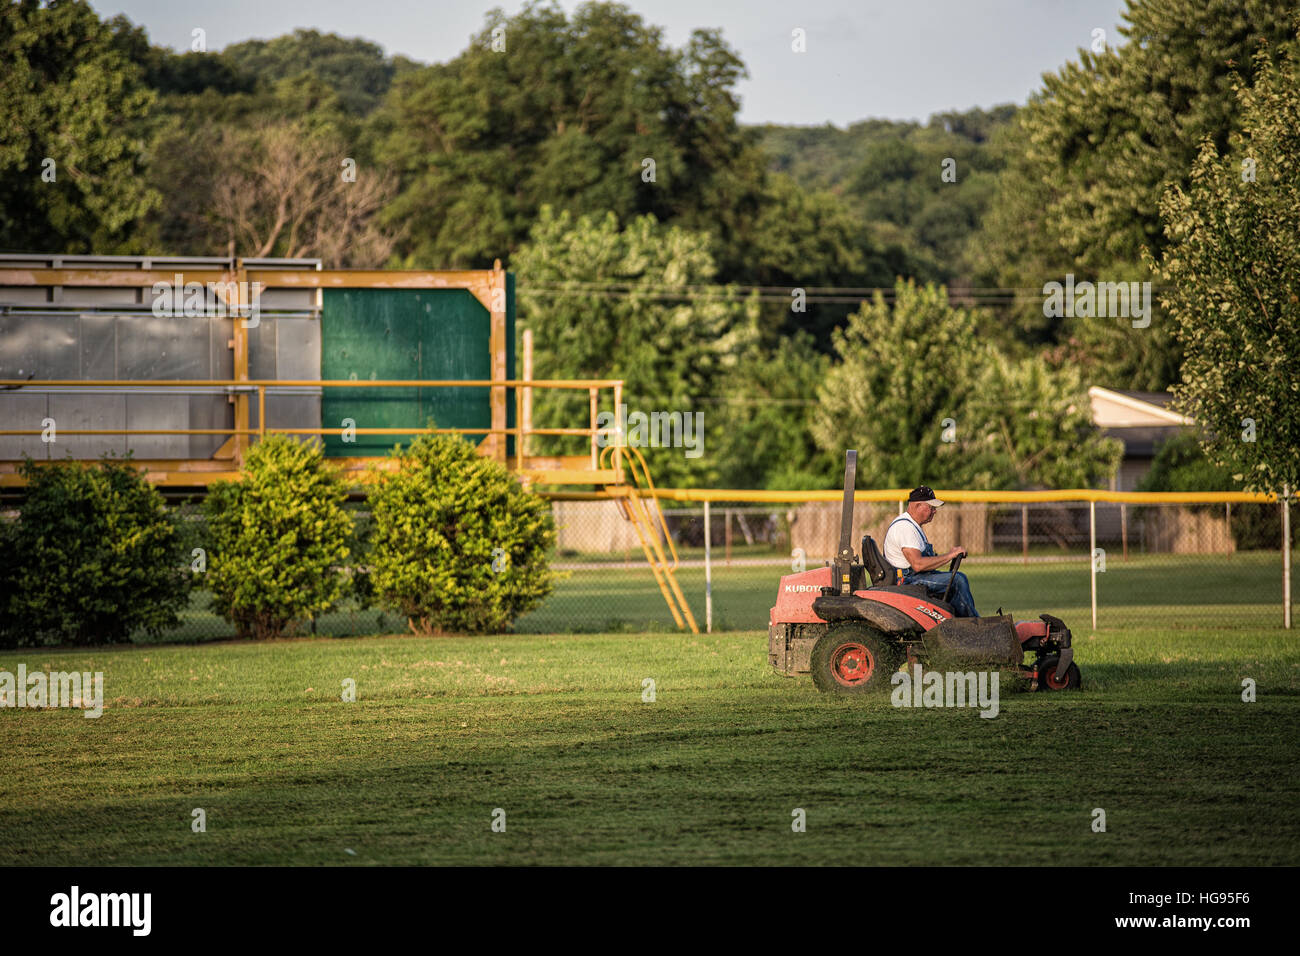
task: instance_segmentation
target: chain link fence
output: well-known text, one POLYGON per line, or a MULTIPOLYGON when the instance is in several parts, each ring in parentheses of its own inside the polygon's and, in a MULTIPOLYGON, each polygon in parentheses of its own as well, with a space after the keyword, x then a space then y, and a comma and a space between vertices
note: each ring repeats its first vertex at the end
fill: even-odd
MULTIPOLYGON (((981 614, 1004 610, 1021 618, 1052 612, 1080 628, 1091 627, 1094 580, 1098 628, 1271 629, 1283 626, 1282 507, 1276 503, 991 502, 946 504, 925 529, 939 554, 957 545, 969 552, 963 565, 981 614)), ((828 563, 838 544, 840 503, 791 501, 766 504, 711 502, 706 543, 705 506, 663 502, 663 514, 678 555, 677 577, 702 630, 764 629, 782 575, 828 563)), ((520 631, 623 630, 670 629, 671 618, 635 533, 613 501, 554 501, 559 534, 556 563, 568 576, 544 605, 516 623, 520 631)), ((862 535, 871 534, 882 548, 887 525, 901 511, 897 503, 857 503, 852 548, 859 554, 862 535)))
MULTIPOLYGON (((1273 630, 1283 626, 1282 506, 1264 502, 1135 504, 1107 502, 949 503, 940 509, 925 531, 939 553, 960 544, 969 554, 962 566, 982 615, 1003 611, 1030 619, 1045 611, 1062 617, 1077 630, 1091 627, 1094 580, 1098 628, 1223 629, 1273 630)), ((782 575, 827 564, 837 545, 841 504, 837 501, 715 502, 705 505, 664 501, 661 509, 678 558, 676 576, 701 630, 763 630, 782 575)), ((553 566, 560 574, 555 590, 540 606, 516 621, 515 631, 530 633, 671 631, 676 627, 636 531, 613 500, 556 500, 551 501, 558 532, 553 566)), ((342 637, 406 632, 406 620, 392 609, 369 605, 360 595, 348 593, 334 610, 297 626, 295 634, 342 637)), ((197 642, 235 638, 235 627, 215 613, 200 574, 179 626, 157 637, 135 635, 137 642, 197 642)), ((858 502, 855 511, 852 545, 857 554, 863 534, 871 534, 882 548, 887 525, 900 512, 897 503, 858 502)), ((191 505, 177 508, 188 551, 203 546, 203 515, 191 505)), ((362 553, 370 516, 363 501, 349 506, 357 532, 355 553, 362 553)))

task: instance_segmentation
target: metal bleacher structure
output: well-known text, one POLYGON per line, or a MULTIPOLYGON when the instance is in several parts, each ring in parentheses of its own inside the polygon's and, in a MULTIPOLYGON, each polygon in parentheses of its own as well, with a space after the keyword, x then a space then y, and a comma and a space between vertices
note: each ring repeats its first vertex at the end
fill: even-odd
POLYGON ((622 380, 536 380, 515 378, 514 277, 497 263, 488 271, 323 270, 320 260, 0 254, 0 492, 21 493, 20 463, 130 456, 150 482, 174 493, 201 493, 210 482, 237 479, 242 461, 255 440, 273 433, 320 437, 328 456, 360 493, 375 470, 393 467, 386 450, 420 433, 453 433, 479 439, 479 452, 505 465, 527 486, 559 494, 591 492, 616 500, 635 532, 678 626, 699 630, 674 575, 678 559, 641 452, 597 428, 598 409, 622 404, 622 380), (573 427, 532 429, 529 411, 534 391, 587 391, 588 422, 573 427), (530 436, 585 436, 589 449, 581 455, 530 455, 530 436))

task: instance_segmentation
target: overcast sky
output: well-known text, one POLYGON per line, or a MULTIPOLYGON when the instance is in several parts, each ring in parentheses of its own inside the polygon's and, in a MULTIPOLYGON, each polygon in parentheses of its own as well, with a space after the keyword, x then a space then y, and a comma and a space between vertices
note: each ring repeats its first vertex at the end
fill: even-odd
MULTIPOLYGON (((749 68, 750 78, 740 84, 743 123, 846 124, 865 118, 923 119, 935 112, 1008 102, 1023 103, 1045 72, 1054 70, 1093 42, 1093 29, 1103 29, 1110 44, 1122 41, 1116 30, 1124 0, 703 0, 631 0, 627 4, 653 24, 664 28, 668 43, 681 47, 695 27, 718 27, 749 68), (807 53, 792 52, 792 30, 806 30, 807 53)), ((205 29, 209 50, 251 38, 268 39, 301 28, 367 38, 389 52, 424 62, 446 62, 465 48, 471 35, 482 28, 485 12, 498 5, 513 15, 524 5, 518 0, 367 0, 232 0, 220 4, 187 0, 91 0, 104 18, 122 13, 146 28, 153 42, 186 51, 195 26, 205 29)), ((560 5, 570 13, 578 4, 565 0, 560 5)))

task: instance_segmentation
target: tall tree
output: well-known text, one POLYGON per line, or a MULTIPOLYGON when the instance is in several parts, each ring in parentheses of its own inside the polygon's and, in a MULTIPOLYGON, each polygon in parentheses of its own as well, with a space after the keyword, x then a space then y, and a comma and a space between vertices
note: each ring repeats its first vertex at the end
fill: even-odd
POLYGON ((1078 280, 1150 280, 1139 252, 1145 244, 1159 253, 1165 243, 1156 204, 1166 181, 1186 186, 1188 170, 1206 136, 1220 149, 1240 123, 1230 86, 1235 71, 1249 87, 1257 70, 1251 56, 1262 41, 1275 53, 1290 39, 1294 0, 1129 0, 1120 33, 1128 42, 1096 52, 1081 48, 1078 60, 1044 77, 1044 85, 1017 117, 1011 157, 983 235, 978 238, 985 280, 1022 290, 1017 317, 1028 330, 1062 339, 1073 336, 1094 360, 1093 381, 1114 386, 1162 389, 1177 378, 1178 350, 1165 315, 1154 316, 1150 327, 1135 329, 1127 317, 1076 319, 1056 328, 1042 316, 1042 285, 1072 273, 1078 280))
POLYGON ((1172 183, 1160 203, 1167 241, 1159 261, 1149 261, 1165 282, 1165 301, 1184 351, 1182 382, 1175 390, 1177 403, 1203 427, 1204 446, 1213 463, 1229 467, 1235 479, 1254 489, 1278 491, 1300 487, 1300 267, 1300 77, 1300 58, 1292 49, 1278 66, 1271 64, 1266 50, 1255 57, 1255 85, 1236 88, 1242 127, 1223 151, 1208 137, 1191 168, 1188 188, 1172 183))
MULTIPOLYGON (((684 448, 644 449, 657 484, 704 485, 716 480, 721 466, 711 437, 721 425, 714 400, 724 395, 729 375, 754 357, 758 337, 756 305, 713 283, 716 273, 708 236, 661 224, 649 215, 635 218, 622 228, 612 212, 600 218, 557 213, 543 206, 526 245, 515 255, 516 268, 526 279, 519 289, 521 323, 534 333, 534 378, 624 378, 624 400, 630 412, 702 414, 705 432, 698 456, 688 457, 684 448)), ((587 395, 542 391, 534 398, 535 424, 567 427, 586 419, 587 395)))
POLYGON ((951 487, 999 489, 1044 485, 1059 487, 1090 486, 1114 474, 1120 449, 1091 428, 1085 391, 1076 374, 1047 371, 1038 360, 1010 361, 977 333, 982 319, 976 311, 951 306, 944 288, 899 281, 891 308, 880 293, 850 317, 848 327, 835 335, 839 362, 826 378, 813 419, 813 436, 827 453, 857 447, 865 478, 877 487, 911 487, 923 482, 951 487))
POLYGON ((726 488, 766 488, 778 490, 833 489, 842 463, 840 455, 818 447, 809 427, 818 404, 819 391, 831 364, 828 356, 816 348, 810 335, 802 333, 781 337, 772 349, 763 349, 734 366, 723 381, 719 396, 704 404, 709 422, 709 451, 718 468, 717 485, 726 488))
MULTIPOLYGON (((586 3, 567 18, 559 6, 529 3, 513 18, 495 10, 467 49, 452 61, 400 76, 386 105, 373 118, 383 154, 401 174, 402 191, 385 215, 410 225, 412 239, 402 249, 407 264, 426 266, 482 266, 520 246, 543 203, 574 214, 612 212, 624 223, 649 212, 659 220, 729 236, 753 221, 761 209, 762 157, 736 122, 735 82, 745 74, 742 63, 715 31, 696 31, 682 51, 667 47, 660 30, 619 4, 586 3)), ((722 249, 720 240, 714 258, 738 260, 742 254, 722 249)))
POLYGON ((338 95, 344 109, 353 115, 365 115, 376 107, 387 92, 397 71, 414 68, 415 64, 402 58, 388 58, 378 44, 359 38, 346 38, 309 29, 297 29, 293 34, 280 36, 269 41, 250 40, 228 46, 222 52, 222 59, 272 88, 281 80, 305 74, 317 76, 338 95))
POLYGON ((138 251, 133 234, 134 224, 161 201, 142 175, 144 147, 141 124, 155 97, 143 84, 140 71, 118 47, 111 29, 81 0, 42 3, 37 0, 0 3, 0 191, 0 246, 11 250, 98 253, 138 251))
POLYGON ((251 256, 268 246, 277 255, 316 255, 335 266, 382 266, 394 247, 394 228, 380 226, 378 212, 394 193, 395 184, 385 167, 376 162, 360 121, 345 111, 337 93, 317 75, 304 72, 281 79, 272 87, 258 86, 251 92, 207 88, 197 93, 174 93, 162 98, 151 146, 148 176, 165 198, 162 209, 148 220, 155 246, 176 254, 222 255, 233 238, 239 255, 251 256), (345 160, 355 173, 355 181, 344 180, 345 160))

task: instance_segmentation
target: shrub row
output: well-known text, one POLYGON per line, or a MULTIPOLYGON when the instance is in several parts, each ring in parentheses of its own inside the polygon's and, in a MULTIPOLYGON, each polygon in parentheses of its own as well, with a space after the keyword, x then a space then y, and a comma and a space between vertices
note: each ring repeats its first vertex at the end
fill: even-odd
POLYGON ((459 436, 421 436, 404 449, 394 449, 393 468, 376 470, 368 496, 372 519, 360 533, 344 508, 349 489, 317 444, 271 435, 251 448, 238 481, 214 483, 202 505, 207 530, 201 536, 167 510, 160 494, 126 461, 107 459, 93 465, 69 461, 50 466, 23 465, 27 494, 17 522, 0 522, 0 646, 121 643, 140 630, 156 636, 177 625, 194 586, 209 590, 214 611, 233 624, 240 638, 265 638, 291 634, 308 620, 336 608, 346 596, 400 612, 416 634, 502 631, 551 592, 555 580, 547 562, 556 534, 547 502, 523 489, 501 465, 485 458, 459 436))

